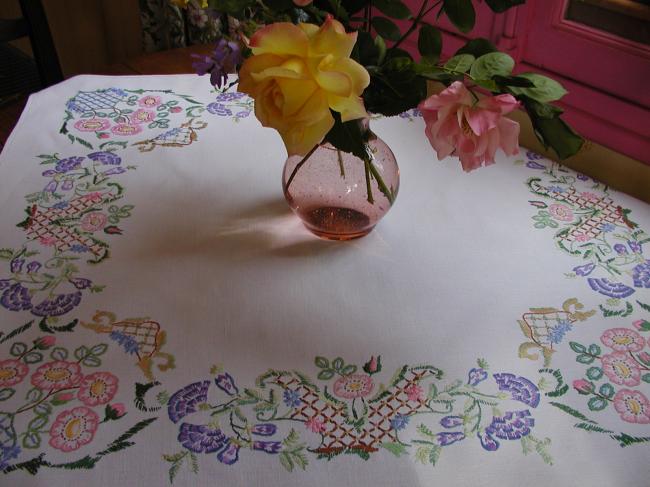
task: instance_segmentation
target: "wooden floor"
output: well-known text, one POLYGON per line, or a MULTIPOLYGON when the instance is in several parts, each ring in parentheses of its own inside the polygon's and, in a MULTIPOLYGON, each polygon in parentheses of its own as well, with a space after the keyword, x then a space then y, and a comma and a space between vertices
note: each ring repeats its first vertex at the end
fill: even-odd
MULTIPOLYGON (((160 52, 145 54, 123 62, 109 66, 103 69, 89 74, 122 75, 178 74, 195 72, 191 67, 193 60, 190 54, 208 54, 213 48, 213 44, 200 45, 160 52)), ((27 97, 22 97, 0 108, 0 150, 3 148, 11 132, 15 126, 26 104, 27 97)))

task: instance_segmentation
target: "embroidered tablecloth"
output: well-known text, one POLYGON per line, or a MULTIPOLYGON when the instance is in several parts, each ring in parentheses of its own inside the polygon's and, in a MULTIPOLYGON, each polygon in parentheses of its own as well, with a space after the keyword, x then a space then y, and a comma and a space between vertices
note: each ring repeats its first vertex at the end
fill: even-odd
POLYGON ((4 485, 129 485, 320 486, 541 485, 650 486, 650 206, 528 151, 467 175, 454 160, 438 162, 423 133, 423 122, 417 110, 371 121, 374 130, 393 148, 401 168, 401 189, 394 208, 368 237, 347 243, 321 241, 308 233, 282 200, 280 177, 285 152, 278 134, 262 127, 252 114, 252 101, 239 92, 211 92, 206 80, 192 75, 139 77, 79 76, 32 96, 0 159, 0 483, 4 485))

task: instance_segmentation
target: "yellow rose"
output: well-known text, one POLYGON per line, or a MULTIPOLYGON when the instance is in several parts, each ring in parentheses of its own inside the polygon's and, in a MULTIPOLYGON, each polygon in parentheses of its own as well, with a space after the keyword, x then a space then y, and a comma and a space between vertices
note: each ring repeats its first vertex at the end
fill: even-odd
POLYGON ((274 23, 260 29, 252 37, 249 43, 254 55, 245 61, 239 72, 239 91, 249 94, 255 101, 255 114, 263 126, 275 128, 282 137, 289 155, 304 155, 323 139, 335 122, 329 109, 340 113, 343 122, 365 117, 367 113, 360 96, 369 83, 369 75, 365 68, 349 58, 357 38, 357 33, 346 33, 342 24, 329 16, 321 27, 311 24, 274 23))
MULTIPOLYGON (((190 2, 192 0, 171 0, 172 4, 182 8, 186 8, 190 2)), ((208 6, 208 0, 201 0, 200 8, 207 8, 208 6)))

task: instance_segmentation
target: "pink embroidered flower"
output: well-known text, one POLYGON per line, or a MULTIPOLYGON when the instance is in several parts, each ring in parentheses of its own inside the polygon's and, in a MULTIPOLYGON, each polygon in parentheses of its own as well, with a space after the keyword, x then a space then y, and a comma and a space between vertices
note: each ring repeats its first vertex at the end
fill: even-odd
POLYGON ((352 399, 367 396, 371 392, 374 385, 370 376, 365 374, 353 374, 340 377, 334 384, 334 393, 338 396, 348 399, 352 399))
POLYGON ((130 119, 132 123, 145 123, 150 122, 154 120, 156 116, 156 114, 150 110, 138 109, 131 115, 130 119))
POLYGON ((18 360, 12 359, 0 361, 0 387, 12 386, 20 383, 29 372, 28 366, 18 360))
POLYGON ((178 106, 175 106, 170 108, 170 112, 174 113, 178 113, 182 111, 182 108, 178 106))
POLYGON ((410 401, 421 401, 423 398, 423 389, 418 385, 414 385, 416 384, 410 386, 405 389, 405 393, 407 394, 409 402, 410 401))
POLYGON ((50 436, 49 445, 56 449, 66 452, 74 451, 91 442, 98 427, 99 421, 98 415, 91 409, 81 406, 61 412, 57 417, 50 430, 50 436))
POLYGON ((565 205, 559 204, 551 204, 548 210, 552 217, 560 221, 569 222, 573 221, 573 213, 571 209, 565 205))
POLYGON ((580 193, 580 197, 581 197, 588 200, 598 200, 600 197, 596 194, 589 192, 582 192, 580 193))
POLYGON ((305 424, 306 428, 311 431, 315 433, 320 433, 325 431, 325 424, 320 420, 314 417, 306 421, 305 424))
POLYGON ((110 134, 103 132, 101 133, 99 133, 98 136, 101 139, 105 139, 110 138, 110 134))
POLYGON ((633 330, 625 328, 613 328, 605 331, 601 337, 601 342, 605 345, 616 351, 623 352, 628 351, 633 352, 637 352, 643 349, 645 342, 644 338, 640 334, 633 330))
POLYGON ((81 370, 79 365, 73 362, 59 361, 53 362, 49 362, 40 366, 31 378, 31 384, 40 389, 49 390, 58 390, 75 386, 81 381, 81 370))
POLYGON ((626 389, 622 389, 616 393, 613 399, 615 409, 623 420, 627 422, 634 423, 646 424, 650 423, 650 401, 640 392, 626 389))
POLYGON ((645 364, 650 365, 650 354, 644 351, 638 354, 638 359, 644 363, 645 364))
POLYGON ((519 104, 515 98, 508 94, 486 97, 476 104, 471 94, 462 82, 457 81, 437 95, 433 95, 421 103, 418 107, 422 113, 426 124, 425 133, 440 160, 452 155, 458 156, 464 170, 468 171, 493 163, 496 151, 500 147, 508 155, 518 154, 519 123, 502 116, 517 108, 519 104))
POLYGON ((601 359, 603 371, 612 382, 616 384, 630 386, 637 386, 640 382, 640 369, 638 364, 624 352, 614 352, 614 353, 602 356, 601 359))
POLYGON ((92 118, 88 119, 82 119, 77 121, 74 126, 77 130, 87 132, 96 132, 105 130, 110 127, 110 121, 106 119, 100 118, 92 118))
POLYGON ((588 234, 582 233, 576 233, 574 234, 573 235, 575 240, 579 242, 585 242, 590 240, 591 238, 588 234))
POLYGON ((126 409, 123 403, 116 403, 109 405, 109 407, 113 412, 114 415, 118 418, 124 416, 126 413, 126 409))
POLYGON ((632 323, 635 328, 640 331, 644 331, 644 326, 645 320, 641 319, 640 319, 638 320, 637 320, 632 323))
POLYGON ((151 108, 156 107, 161 104, 161 98, 158 96, 147 95, 139 100, 138 103, 141 106, 147 108, 151 108))
POLYGON ((39 241, 42 245, 47 246, 54 246, 58 240, 54 237, 50 236, 44 236, 39 238, 39 241))
POLYGON ((94 232, 102 229, 106 226, 108 218, 106 214, 99 212, 91 212, 84 215, 81 220, 81 227, 84 231, 89 232, 94 232))
POLYGON ((118 388, 118 381, 117 377, 110 373, 106 372, 97 372, 84 377, 79 387, 77 398, 87 406, 94 406, 106 404, 113 399, 118 388))
POLYGON ((49 336, 40 337, 33 341, 35 348, 41 350, 46 350, 54 346, 56 342, 56 338, 52 335, 47 335, 49 336))
POLYGON ((133 135, 138 133, 142 131, 141 125, 135 124, 120 123, 111 128, 111 132, 116 135, 127 136, 133 135))
POLYGON ((584 379, 579 379, 581 380, 574 380, 572 384, 573 386, 579 393, 584 394, 588 394, 592 392, 594 388, 594 385, 590 382, 584 379))

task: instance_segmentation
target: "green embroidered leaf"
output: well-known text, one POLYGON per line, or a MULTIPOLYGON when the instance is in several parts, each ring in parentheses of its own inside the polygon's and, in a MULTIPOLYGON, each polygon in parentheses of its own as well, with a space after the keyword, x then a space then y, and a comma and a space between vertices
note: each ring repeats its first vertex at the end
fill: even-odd
POLYGON ((425 465, 429 463, 429 459, 433 451, 433 446, 421 446, 417 448, 415 455, 415 460, 425 465))
MULTIPOLYGON (((639 306, 646 311, 650 312, 650 305, 643 303, 637 300, 638 301, 636 301, 639 306)), ((650 323, 644 320, 645 323, 647 323, 647 328, 642 328, 641 332, 642 331, 650 331, 650 323)))
POLYGON ((160 409, 160 407, 147 407, 145 397, 146 393, 152 388, 161 384, 159 383, 161 382, 155 381, 154 382, 144 383, 146 384, 136 383, 135 386, 135 393, 134 404, 138 410, 145 412, 152 412, 156 411, 160 409))
POLYGON ((586 374, 589 379, 594 380, 599 380, 603 375, 603 370, 599 367, 591 367, 587 370, 586 374))
POLYGON ((421 423, 422 424, 418 425, 417 430, 422 436, 427 438, 434 439, 436 438, 435 434, 425 425, 421 423))
POLYGON ((602 428, 602 427, 592 424, 582 422, 584 423, 578 423, 574 425, 574 427, 582 429, 586 431, 592 432, 603 433, 613 433, 613 431, 607 430, 602 428))
POLYGON ((39 362, 43 360, 43 356, 40 352, 32 351, 23 357, 23 361, 28 364, 34 364, 39 362))
POLYGON ((620 442, 619 444, 622 448, 636 443, 641 443, 650 442, 650 437, 634 437, 629 435, 622 433, 618 435, 613 435, 610 437, 620 442))
POLYGON ((93 148, 92 144, 89 143, 83 139, 82 139, 79 137, 74 137, 75 140, 82 145, 88 148, 89 149, 93 149, 93 148))
MULTIPOLYGON (((34 413, 39 416, 46 416, 50 414, 52 410, 52 406, 46 402, 44 402, 34 407, 34 413)), ((29 426, 30 429, 38 429, 40 428, 36 427, 29 426)))
POLYGON ((15 390, 7 387, 8 388, 4 388, 0 389, 0 401, 4 401, 9 399, 15 394, 15 390))
POLYGON ((345 376, 350 375, 356 372, 357 370, 357 366, 351 364, 346 366, 339 372, 342 373, 340 374, 345 376))
POLYGON ((97 344, 91 348, 89 353, 95 356, 98 356, 104 354, 108 349, 108 345, 106 344, 97 344))
POLYGON ((67 359, 68 355, 68 350, 64 348, 60 347, 54 347, 50 353, 50 356, 53 360, 64 361, 67 359))
POLYGON ((11 346, 10 351, 11 355, 16 357, 20 356, 28 350, 28 347, 25 343, 21 342, 16 342, 11 346))
POLYGON ((286 452, 281 452, 279 456, 279 460, 281 464, 287 471, 291 472, 294 470, 294 466, 293 462, 290 457, 290 455, 286 452))
POLYGON ((3 260, 8 260, 12 259, 14 253, 13 249, 7 248, 3 248, 1 249, 0 250, 0 259, 3 260))
POLYGON ((650 373, 646 373, 641 376, 641 380, 642 380, 647 383, 650 383, 650 373))
POLYGON ((49 421, 49 416, 46 415, 42 416, 38 416, 33 419, 29 422, 28 427, 27 427, 29 432, 38 433, 42 428, 46 426, 49 421))
POLYGON ((568 414, 588 423, 596 424, 596 422, 588 418, 578 411, 565 404, 554 402, 550 402, 551 405, 558 408, 568 414))
POLYGON ((22 441, 22 447, 29 449, 34 449, 39 447, 41 443, 41 438, 38 432, 33 431, 29 431, 24 434, 22 441))
POLYGON ((317 356, 316 358, 315 356, 315 365, 319 368, 324 369, 328 369, 330 368, 329 364, 329 360, 326 358, 321 356, 317 356))
POLYGON ((324 381, 329 380, 333 378, 335 373, 334 370, 328 369, 324 369, 326 370, 321 370, 317 376, 318 379, 324 381))
POLYGON ((381 447, 387 450, 397 457, 403 456, 403 455, 407 454, 407 450, 404 444, 395 442, 385 442, 380 444, 381 447))
POLYGON ((365 451, 366 450, 354 449, 347 449, 349 450, 345 450, 345 454, 356 455, 366 461, 369 460, 370 456, 369 452, 365 451))
POLYGON ((35 402, 39 401, 42 397, 43 393, 40 389, 36 388, 32 388, 27 392, 26 396, 26 400, 30 402, 35 402))
POLYGON ((581 354, 576 357, 576 361, 579 363, 586 364, 591 364, 594 360, 595 359, 593 356, 585 354, 581 354))
POLYGON ((31 321, 13 330, 6 335, 0 334, 0 344, 1 344, 9 340, 26 331, 32 326, 33 322, 34 321, 31 321))
POLYGON ((433 466, 435 466, 442 450, 441 447, 437 446, 433 446, 428 458, 429 463, 433 466))
POLYGON ((599 356, 601 353, 601 347, 596 344, 591 344, 588 349, 588 353, 592 355, 599 356))
POLYGON ((593 411, 600 411, 606 408, 608 404, 608 401, 602 398, 598 397, 593 397, 591 398, 590 398, 587 404, 590 410, 593 411))
POLYGON ((433 383, 431 383, 429 387, 429 391, 427 397, 429 399, 434 399, 438 394, 437 386, 433 383))
POLYGON ((344 365, 344 362, 342 358, 338 357, 332 361, 332 368, 337 372, 341 370, 344 365))

